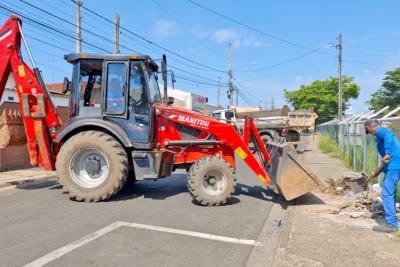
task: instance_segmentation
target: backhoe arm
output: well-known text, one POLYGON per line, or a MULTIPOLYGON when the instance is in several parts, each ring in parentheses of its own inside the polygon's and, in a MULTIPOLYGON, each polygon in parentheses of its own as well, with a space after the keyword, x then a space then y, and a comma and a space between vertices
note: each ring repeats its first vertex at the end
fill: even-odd
MULTIPOLYGON (((61 126, 61 121, 48 92, 45 87, 42 77, 38 68, 36 67, 21 29, 22 20, 13 14, 5 23, 0 30, 0 100, 3 95, 8 78, 13 77, 14 79, 22 117, 22 122, 25 128, 26 140, 30 156, 32 166, 42 166, 47 170, 55 170, 55 157, 52 148, 53 141, 55 138, 55 130, 61 126), (33 70, 23 61, 20 49, 22 40, 24 42, 33 66, 33 70)), ((0 127, 0 135, 6 135, 8 133, 12 137, 2 137, 6 139, 14 138, 16 133, 11 133, 7 128, 4 130, 0 127)), ((8 126, 6 121, 3 126, 8 126)))

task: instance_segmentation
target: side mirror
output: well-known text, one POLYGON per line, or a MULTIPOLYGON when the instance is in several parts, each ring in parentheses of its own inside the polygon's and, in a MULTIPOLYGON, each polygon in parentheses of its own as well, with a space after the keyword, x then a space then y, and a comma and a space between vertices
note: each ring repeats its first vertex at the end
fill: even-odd
POLYGON ((226 111, 225 114, 225 118, 229 120, 234 117, 234 113, 231 111, 226 111))
POLYGON ((71 89, 69 87, 70 83, 67 77, 64 77, 63 84, 63 86, 62 93, 65 94, 71 89))

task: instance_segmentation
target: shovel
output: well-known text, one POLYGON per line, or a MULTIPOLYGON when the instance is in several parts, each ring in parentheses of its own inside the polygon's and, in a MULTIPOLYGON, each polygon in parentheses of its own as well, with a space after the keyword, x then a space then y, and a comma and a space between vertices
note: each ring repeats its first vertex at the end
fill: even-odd
MULTIPOLYGON (((364 172, 361 172, 362 175, 367 177, 367 179, 364 185, 364 189, 366 190, 370 181, 373 179, 372 175, 368 175, 364 172)), ((375 173, 379 173, 382 169, 387 163, 388 162, 381 162, 380 166, 373 172, 375 173)))

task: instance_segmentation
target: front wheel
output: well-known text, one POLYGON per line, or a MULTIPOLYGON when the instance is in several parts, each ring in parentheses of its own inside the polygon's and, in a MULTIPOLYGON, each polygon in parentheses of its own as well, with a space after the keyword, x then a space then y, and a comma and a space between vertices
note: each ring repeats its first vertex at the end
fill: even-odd
POLYGON ((128 175, 128 162, 127 155, 123 147, 111 136, 105 133, 96 131, 86 131, 77 134, 66 141, 57 156, 56 169, 59 182, 63 187, 64 191, 69 193, 70 197, 78 201, 95 202, 108 199, 118 193, 125 183, 128 175))
POLYGON ((192 164, 189 170, 187 178, 187 185, 189 192, 195 201, 197 203, 204 206, 218 206, 226 203, 231 197, 235 190, 236 182, 235 172, 228 162, 218 157, 210 156, 212 157, 205 157, 192 164))

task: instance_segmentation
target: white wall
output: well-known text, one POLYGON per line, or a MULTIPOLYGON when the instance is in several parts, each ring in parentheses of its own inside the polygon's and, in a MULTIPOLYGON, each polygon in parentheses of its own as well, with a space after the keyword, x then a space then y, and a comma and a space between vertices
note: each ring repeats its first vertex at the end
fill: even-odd
MULTIPOLYGON (((18 98, 17 93, 16 91, 5 90, 3 94, 3 96, 0 102, 1 105, 4 101, 11 102, 18 102, 18 98), (9 97, 13 97, 15 99, 13 100, 9 100, 9 97)), ((56 107, 59 106, 68 107, 68 104, 69 98, 66 97, 54 96, 52 94, 51 98, 53 102, 56 107)))

